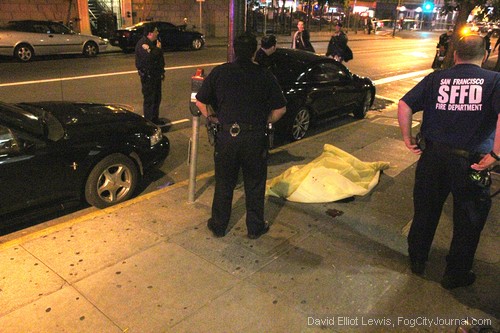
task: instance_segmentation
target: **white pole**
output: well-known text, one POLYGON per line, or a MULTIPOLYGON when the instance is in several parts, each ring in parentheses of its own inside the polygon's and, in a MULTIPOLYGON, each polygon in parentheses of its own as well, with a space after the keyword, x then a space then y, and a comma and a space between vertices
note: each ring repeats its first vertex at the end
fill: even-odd
POLYGON ((200 32, 203 32, 202 25, 202 1, 199 1, 199 18, 200 32))

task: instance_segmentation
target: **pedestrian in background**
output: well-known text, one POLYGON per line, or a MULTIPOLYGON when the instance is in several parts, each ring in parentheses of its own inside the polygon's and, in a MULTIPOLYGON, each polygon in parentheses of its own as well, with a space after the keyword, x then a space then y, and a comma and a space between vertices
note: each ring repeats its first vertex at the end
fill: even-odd
POLYGON ((481 65, 486 56, 484 39, 476 35, 469 35, 461 38, 458 42, 454 55, 455 64, 452 68, 431 73, 406 94, 399 102, 398 117, 403 139, 408 149, 416 154, 421 154, 416 169, 413 198, 414 204, 414 217, 408 237, 408 249, 412 273, 420 275, 424 274, 425 266, 444 203, 451 191, 453 197, 453 234, 449 252, 446 258, 446 267, 441 284, 446 289, 469 286, 474 283, 476 276, 472 271, 473 261, 482 231, 491 207, 490 188, 491 178, 488 177, 488 169, 499 159, 500 151, 500 73, 482 69, 481 65), (423 140, 417 141, 411 131, 412 114, 423 109, 423 118, 421 129, 423 140))
POLYGON ((141 80, 142 92, 144 98, 143 105, 143 109, 144 117, 156 124, 161 125, 165 124, 159 118, 159 111, 162 95, 162 83, 165 71, 164 69, 165 65, 161 43, 158 39, 158 29, 154 24, 148 25, 147 23, 144 27, 144 35, 137 43, 135 48, 136 62, 136 66, 141 80))
POLYGON ((270 71, 254 62, 254 57, 257 50, 257 40, 252 34, 243 34, 235 39, 234 44, 235 61, 215 67, 204 81, 196 97, 197 105, 204 116, 217 119, 212 121, 219 123, 219 129, 215 141, 215 189, 212 206, 212 215, 206 224, 216 238, 225 236, 231 215, 233 194, 240 169, 242 170, 245 191, 246 213, 246 225, 249 238, 255 239, 269 231, 269 225, 264 218, 265 189, 267 174, 268 140, 266 134, 267 123, 274 123, 283 116, 286 110, 286 100, 276 79, 270 71), (208 109, 209 104, 215 112, 208 109))
POLYGON ((299 49, 308 51, 312 52, 316 52, 312 45, 310 41, 310 35, 308 31, 309 30, 306 30, 304 25, 304 21, 300 20, 299 19, 297 26, 298 30, 295 33, 292 42, 292 48, 295 49, 299 49))
POLYGON ((276 51, 276 47, 277 41, 275 35, 267 35, 262 37, 261 42, 261 46, 257 52, 255 56, 255 61, 259 64, 269 69, 272 65, 272 60, 271 55, 276 51))
POLYGON ((341 23, 337 22, 335 26, 335 31, 332 36, 329 42, 327 49, 326 56, 334 59, 339 62, 345 61, 347 62, 353 58, 352 50, 347 46, 348 40, 347 35, 343 32, 341 23))

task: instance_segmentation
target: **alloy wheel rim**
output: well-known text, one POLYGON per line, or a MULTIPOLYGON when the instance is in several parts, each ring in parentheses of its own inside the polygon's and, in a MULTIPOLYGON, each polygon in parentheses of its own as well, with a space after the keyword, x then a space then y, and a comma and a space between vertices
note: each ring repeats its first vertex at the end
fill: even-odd
POLYGON ((108 203, 117 202, 121 200, 128 194, 131 189, 132 183, 132 174, 130 169, 124 165, 118 164, 107 167, 100 176, 97 185, 97 193, 100 199, 108 203))
POLYGON ((310 121, 310 117, 309 112, 305 109, 301 109, 297 114, 295 118, 295 120, 293 124, 292 131, 293 138, 296 140, 302 139, 305 135, 309 127, 310 121))

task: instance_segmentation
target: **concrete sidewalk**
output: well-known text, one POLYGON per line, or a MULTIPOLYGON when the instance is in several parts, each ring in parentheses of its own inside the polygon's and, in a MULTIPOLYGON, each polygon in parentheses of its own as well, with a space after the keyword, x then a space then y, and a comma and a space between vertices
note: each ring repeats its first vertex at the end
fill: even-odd
POLYGON ((395 107, 379 112, 370 112, 366 119, 354 123, 349 117, 335 121, 335 128, 273 151, 269 163, 269 178, 276 176, 292 165, 307 163, 320 154, 325 143, 333 144, 366 161, 386 160, 392 163, 372 193, 349 201, 320 204, 297 204, 270 197, 266 204, 266 216, 272 224, 270 232, 256 241, 246 238, 244 196, 241 183, 235 192, 233 218, 228 236, 215 239, 205 226, 210 214, 214 180, 211 173, 199 176, 195 203, 187 203, 187 183, 179 183, 104 210, 96 210, 84 216, 63 222, 0 244, 0 332, 352 332, 452 332, 467 319, 475 318, 482 323, 500 327, 500 299, 498 277, 500 272, 499 229, 500 209, 496 198, 479 247, 475 268, 478 278, 473 286, 449 291, 442 289, 440 283, 451 233, 451 202, 447 202, 431 255, 427 274, 423 279, 411 274, 407 262, 405 231, 412 216, 412 190, 415 157, 407 151, 399 138, 395 107))

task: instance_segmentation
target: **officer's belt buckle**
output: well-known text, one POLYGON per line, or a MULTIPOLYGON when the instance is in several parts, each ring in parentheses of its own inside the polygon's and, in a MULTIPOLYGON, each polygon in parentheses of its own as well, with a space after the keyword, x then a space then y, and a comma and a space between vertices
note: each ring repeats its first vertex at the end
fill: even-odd
POLYGON ((240 133, 241 129, 239 125, 240 124, 234 123, 230 128, 229 133, 230 133, 232 137, 236 137, 240 133))

